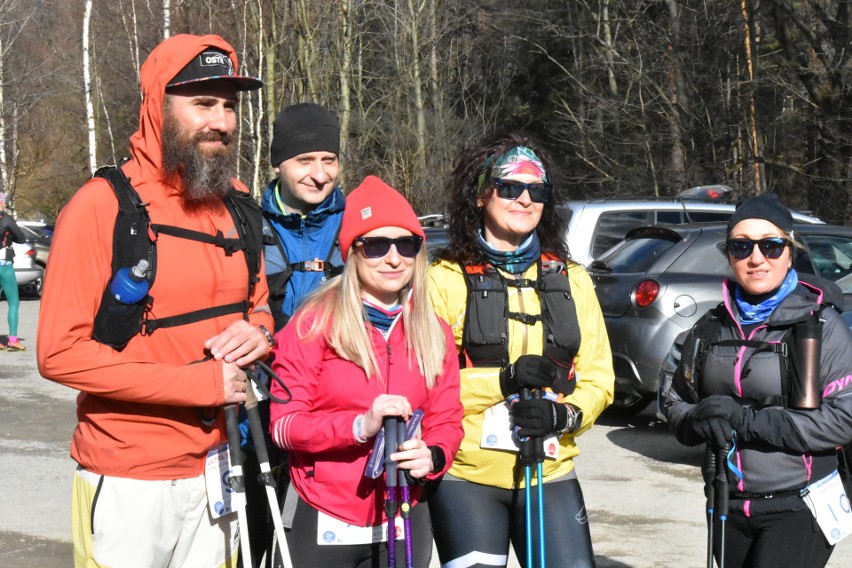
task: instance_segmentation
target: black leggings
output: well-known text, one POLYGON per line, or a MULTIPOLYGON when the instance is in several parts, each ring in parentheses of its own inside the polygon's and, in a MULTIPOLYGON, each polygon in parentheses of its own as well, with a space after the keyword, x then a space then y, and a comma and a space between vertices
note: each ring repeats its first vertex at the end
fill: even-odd
MULTIPOLYGON (((759 514, 749 517, 736 513, 731 513, 727 520, 724 534, 725 540, 725 568, 738 568, 747 566, 751 568, 774 568, 782 566, 794 566, 798 568, 821 568, 825 566, 834 548, 828 544, 809 509, 759 514)), ((714 521, 714 555, 718 562, 722 534, 720 522, 717 517, 714 521)))
MULTIPOLYGON (((525 565, 526 551, 525 513, 525 497, 522 489, 516 491, 492 487, 455 479, 445 479, 439 483, 429 501, 435 540, 442 566, 452 563, 452 568, 506 566, 508 559, 508 547, 510 540, 521 565, 525 565)), ((586 512, 580 484, 575 477, 544 484, 545 554, 547 566, 570 568, 586 568, 595 566, 595 562, 586 512)), ((534 564, 538 565, 538 538, 537 485, 531 488, 534 564)))
MULTIPOLYGON (((387 548, 386 543, 355 545, 317 545, 318 511, 306 503, 300 498, 296 508, 292 529, 287 532, 287 542, 293 566, 297 568, 388 568, 387 548)), ((411 511, 412 545, 415 568, 428 568, 432 552, 432 534, 428 507, 427 503, 418 503, 411 511)), ((405 566, 405 549, 403 540, 397 540, 396 545, 396 562, 398 566, 405 566)), ((401 528, 402 519, 396 518, 397 531, 401 528)))

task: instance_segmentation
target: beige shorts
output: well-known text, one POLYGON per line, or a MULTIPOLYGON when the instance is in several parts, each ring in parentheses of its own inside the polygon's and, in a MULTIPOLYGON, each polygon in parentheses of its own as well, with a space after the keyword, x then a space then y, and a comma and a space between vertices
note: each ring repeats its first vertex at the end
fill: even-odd
POLYGON ((155 481, 102 476, 78 467, 74 475, 72 505, 72 530, 75 568, 235 568, 239 539, 237 515, 233 513, 214 520, 209 513, 204 475, 186 479, 155 481))

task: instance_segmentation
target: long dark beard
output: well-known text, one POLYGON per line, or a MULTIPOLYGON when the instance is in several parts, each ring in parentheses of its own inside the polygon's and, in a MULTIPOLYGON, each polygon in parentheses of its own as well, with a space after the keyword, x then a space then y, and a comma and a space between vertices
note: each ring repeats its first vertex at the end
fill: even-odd
POLYGON ((165 179, 170 180, 178 179, 182 181, 184 201, 190 205, 202 205, 222 199, 233 187, 232 180, 236 175, 236 149, 232 135, 213 131, 197 133, 188 137, 178 128, 177 121, 165 112, 162 136, 162 156, 165 179), (202 150, 198 143, 210 140, 220 141, 225 145, 220 149, 210 151, 202 150))

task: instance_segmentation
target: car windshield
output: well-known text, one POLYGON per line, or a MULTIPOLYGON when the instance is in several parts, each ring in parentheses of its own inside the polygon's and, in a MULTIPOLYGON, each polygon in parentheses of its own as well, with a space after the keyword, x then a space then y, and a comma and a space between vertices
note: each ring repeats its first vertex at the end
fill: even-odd
POLYGON ((618 244, 600 258, 601 263, 605 264, 610 271, 619 273, 642 272, 647 270, 664 254, 675 245, 677 241, 657 236, 632 239, 628 239, 618 244))
POLYGON ((23 232, 28 240, 49 239, 49 235, 45 234, 41 227, 23 226, 19 226, 23 232))
POLYGON ((832 235, 811 234, 803 236, 808 248, 814 267, 822 277, 835 281, 852 274, 852 241, 847 237, 832 235))

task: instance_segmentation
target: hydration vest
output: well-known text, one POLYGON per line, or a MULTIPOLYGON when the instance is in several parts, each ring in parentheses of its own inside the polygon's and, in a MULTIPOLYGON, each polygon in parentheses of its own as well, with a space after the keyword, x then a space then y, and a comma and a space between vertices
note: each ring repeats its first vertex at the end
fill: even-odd
POLYGON ((512 319, 530 326, 541 320, 543 327, 543 339, 542 354, 561 366, 571 368, 581 342, 581 335, 574 301, 564 263, 554 259, 543 257, 538 259, 538 276, 536 280, 522 279, 507 279, 491 265, 477 266, 462 266, 468 293, 460 360, 460 367, 504 367, 509 364, 508 331, 508 320, 512 319), (534 315, 509 311, 507 290, 510 286, 516 288, 534 288, 540 298, 541 314, 534 315))
MULTIPOLYGON (((274 245, 281 259, 281 263, 285 268, 278 272, 273 273, 267 272, 267 281, 269 289, 269 305, 273 315, 275 332, 279 330, 285 326, 291 316, 282 312, 287 285, 294 272, 323 272, 325 280, 343 273, 343 266, 333 265, 332 259, 339 250, 339 242, 338 238, 340 226, 324 259, 316 258, 312 260, 291 263, 284 247, 275 229, 265 216, 263 222, 263 233, 264 245, 274 245)), ((270 257, 267 255, 267 270, 270 265, 268 261, 270 257)))
POLYGON ((242 313, 244 318, 248 318, 249 300, 259 279, 262 245, 261 215, 259 205, 250 195, 232 188, 223 200, 234 222, 238 238, 225 238, 221 231, 213 235, 169 225, 152 224, 147 208, 119 166, 104 166, 93 174, 108 181, 118 201, 119 206, 113 233, 113 251, 110 282, 120 269, 136 265, 140 259, 147 259, 150 265, 146 275, 150 288, 156 276, 156 247, 158 235, 162 233, 175 237, 202 242, 222 248, 227 256, 242 251, 248 267, 247 295, 245 301, 217 306, 152 320, 149 315, 155 299, 149 295, 141 301, 131 305, 121 304, 109 293, 109 283, 104 293, 94 323, 93 339, 119 350, 123 349, 132 337, 140 333, 148 335, 160 328, 184 325, 232 313, 242 313))
POLYGON ((782 394, 757 400, 742 399, 756 409, 768 406, 789 406, 791 391, 802 374, 802 370, 809 362, 803 361, 796 343, 797 329, 822 320, 822 312, 827 305, 823 304, 805 320, 791 325, 768 327, 775 330, 786 330, 782 338, 779 342, 769 342, 741 339, 720 340, 722 319, 728 315, 724 302, 708 311, 695 325, 685 340, 682 350, 681 361, 673 381, 673 386, 684 401, 695 403, 709 394, 702 388, 701 379, 708 353, 713 346, 734 347, 745 347, 753 349, 748 359, 742 363, 743 373, 747 372, 749 359, 757 353, 770 352, 778 354, 779 374, 782 394))

